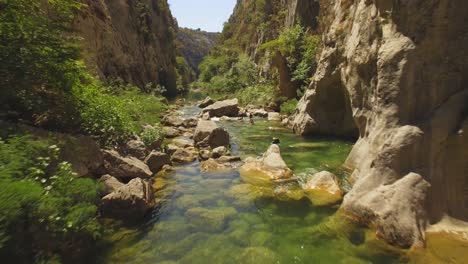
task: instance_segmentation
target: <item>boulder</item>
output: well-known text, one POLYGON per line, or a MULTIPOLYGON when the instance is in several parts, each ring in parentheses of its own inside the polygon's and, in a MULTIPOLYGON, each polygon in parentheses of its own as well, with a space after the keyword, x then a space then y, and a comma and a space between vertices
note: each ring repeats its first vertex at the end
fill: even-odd
POLYGON ((184 122, 184 120, 182 117, 175 115, 168 115, 163 118, 162 123, 167 126, 176 127, 183 126, 184 122))
POLYGON ((194 145, 193 141, 189 139, 181 137, 180 138, 176 138, 171 141, 172 144, 180 148, 182 148, 193 147, 194 145))
POLYGON ((209 96, 207 97, 198 104, 198 107, 203 108, 204 108, 208 106, 213 104, 214 102, 213 98, 212 100, 209 96))
POLYGON ((180 163, 188 163, 192 162, 196 160, 196 155, 192 152, 185 149, 179 148, 172 154, 171 159, 173 162, 180 163))
POLYGON ((223 163, 237 162, 241 161, 241 157, 239 156, 222 156, 218 158, 217 157, 217 161, 223 163))
POLYGON ((202 110, 202 113, 209 113, 210 117, 211 117, 232 116, 230 117, 238 116, 239 112, 238 99, 230 99, 232 100, 227 100, 215 102, 215 103, 206 107, 202 110))
POLYGON ((214 129, 218 128, 217 124, 215 122, 208 120, 202 120, 200 121, 199 121, 194 133, 193 140, 197 143, 201 141, 202 141, 209 136, 214 129))
POLYGON ((271 121, 281 121, 281 117, 280 113, 276 112, 269 112, 268 115, 268 120, 271 121))
POLYGON ((151 185, 147 182, 139 178, 131 180, 128 184, 122 186, 113 192, 102 198, 100 209, 103 216, 109 218, 113 218, 128 221, 135 221, 142 218, 150 211, 154 204, 154 197, 151 185))
POLYGON ((149 154, 145 160, 146 165, 147 164, 151 171, 155 173, 160 171, 163 167, 165 165, 169 165, 171 162, 170 155, 165 153, 154 151, 149 154))
POLYGON ((212 148, 215 148, 223 146, 229 146, 230 142, 230 136, 228 132, 223 128, 215 128, 210 134, 204 141, 205 142, 212 148))
POLYGON ((201 161, 200 167, 203 172, 209 172, 214 171, 227 170, 231 167, 219 162, 218 161, 211 158, 207 160, 202 162, 201 161))
POLYGON ((266 110, 262 109, 254 109, 249 112, 254 116, 259 117, 266 117, 268 116, 268 112, 266 110))
POLYGON ((122 157, 117 151, 111 150, 106 150, 103 152, 104 156, 104 166, 107 172, 117 178, 126 181, 136 178, 150 178, 153 174, 147 165, 143 162, 136 158, 132 157, 122 157))
POLYGON ((174 138, 180 136, 180 131, 172 127, 163 127, 163 131, 166 138, 174 138))
POLYGON ((102 170, 104 163, 104 158, 100 148, 96 141, 89 137, 80 135, 76 137, 64 136, 64 143, 60 145, 61 149, 60 154, 62 159, 68 161, 72 166, 73 171, 80 177, 96 175, 102 174, 102 170))
POLYGON ((166 145, 165 149, 166 153, 168 153, 170 155, 174 154, 178 149, 179 149, 181 148, 173 144, 169 144, 167 145, 166 145))
POLYGON ((293 178, 293 172, 288 167, 282 158, 280 153, 280 149, 278 145, 272 144, 262 157, 258 159, 247 159, 244 164, 240 169, 240 173, 242 178, 247 182, 256 185, 270 185, 282 180, 289 179, 293 178))
POLYGON ((103 183, 104 187, 104 195, 107 195, 115 191, 121 187, 125 185, 122 183, 116 178, 110 175, 106 174, 107 175, 104 175, 98 180, 103 183))
POLYGON ((144 143, 140 140, 138 140, 134 139, 127 142, 121 149, 121 151, 124 155, 129 156, 135 157, 140 160, 144 160, 146 156, 147 156, 149 152, 144 143))
POLYGON ((213 149, 211 156, 212 158, 216 159, 226 154, 227 152, 227 148, 223 146, 219 146, 221 147, 217 147, 213 149))
POLYGON ((310 180, 305 183, 302 187, 305 191, 305 195, 311 200, 313 204, 318 206, 334 204, 340 201, 343 197, 343 193, 340 187, 338 178, 333 174, 327 171, 323 171, 313 175, 310 180))
POLYGON ((192 128, 196 127, 198 123, 198 119, 196 118, 188 118, 183 121, 183 126, 186 128, 192 128))

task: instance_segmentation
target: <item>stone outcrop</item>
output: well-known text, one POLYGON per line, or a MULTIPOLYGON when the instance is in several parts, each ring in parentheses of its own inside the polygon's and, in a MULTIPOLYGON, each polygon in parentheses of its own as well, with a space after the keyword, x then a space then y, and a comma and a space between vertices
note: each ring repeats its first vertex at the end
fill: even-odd
POLYGON ((436 223, 445 214, 461 220, 468 221, 468 132, 468 49, 468 28, 464 20, 468 15, 468 2, 462 0, 370 1, 321 1, 322 22, 324 26, 323 45, 317 71, 309 89, 299 103, 294 122, 295 132, 302 134, 329 134, 359 138, 347 160, 345 165, 354 170, 352 177, 355 183, 351 191, 345 197, 341 208, 361 218, 366 222, 375 224, 379 236, 392 244, 404 247, 423 244, 425 229, 428 223, 436 223))
POLYGON ((170 96, 176 95, 176 62, 175 33, 177 28, 166 0, 157 1, 147 0, 132 1, 116 0, 81 0, 85 5, 74 24, 75 31, 83 38, 81 44, 84 49, 85 64, 103 80, 121 79, 125 82, 133 84, 143 89, 150 83, 163 86, 167 90, 166 94, 170 96))
POLYGON ((202 114, 209 113, 210 118, 211 117, 220 117, 225 116, 234 117, 238 116, 239 112, 239 106, 238 99, 229 99, 231 100, 218 101, 206 107, 202 110, 202 114))
POLYGON ((239 169, 241 176, 245 181, 255 185, 270 185, 279 180, 289 179, 293 177, 293 174, 282 158, 280 153, 280 149, 278 145, 272 144, 269 148, 263 155, 260 159, 247 159, 244 165, 239 169))
POLYGON ((341 200, 343 196, 343 193, 340 187, 339 182, 337 176, 327 171, 323 171, 313 175, 302 187, 304 190, 305 194, 312 202, 315 205, 321 206, 324 205, 334 204, 341 200))
POLYGON ((204 108, 214 103, 214 101, 215 100, 211 99, 211 97, 207 97, 201 101, 198 105, 198 107, 203 108, 204 108))
POLYGON ((152 207, 154 204, 154 194, 151 185, 147 182, 139 178, 131 180, 128 184, 122 186, 115 191, 105 196, 101 202, 101 212, 104 217, 120 219, 126 221, 135 221, 144 217, 152 207))
POLYGON ((122 157, 117 151, 111 150, 104 150, 104 166, 107 172, 111 175, 119 179, 126 181, 136 178, 150 178, 153 174, 149 168, 144 162, 137 159, 133 157, 122 157))

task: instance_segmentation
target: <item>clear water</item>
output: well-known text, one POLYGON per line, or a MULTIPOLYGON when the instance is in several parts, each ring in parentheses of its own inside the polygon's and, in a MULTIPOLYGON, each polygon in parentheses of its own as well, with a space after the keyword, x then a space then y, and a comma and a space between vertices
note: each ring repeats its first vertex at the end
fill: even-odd
MULTIPOLYGON (((256 187, 242 182, 236 170, 219 172, 204 173, 200 171, 199 164, 195 163, 179 167, 173 173, 157 178, 155 186, 160 205, 146 223, 138 228, 121 230, 108 239, 113 242, 113 246, 100 261, 104 263, 256 263, 400 263, 409 261, 401 253, 389 248, 375 238, 370 231, 349 222, 346 217, 336 214, 337 206, 329 207, 315 207, 306 199, 281 195, 266 187, 256 187)), ((255 125, 251 125, 247 122, 220 122, 230 131, 232 138, 232 152, 242 156, 259 155, 267 149, 273 136, 280 138, 282 154, 287 164, 298 174, 311 168, 318 170, 329 170, 345 178, 346 174, 340 167, 352 147, 352 143, 334 139, 298 137, 277 124, 258 119, 255 125)), ((184 115, 191 116, 198 112, 197 108, 183 108, 184 115)))

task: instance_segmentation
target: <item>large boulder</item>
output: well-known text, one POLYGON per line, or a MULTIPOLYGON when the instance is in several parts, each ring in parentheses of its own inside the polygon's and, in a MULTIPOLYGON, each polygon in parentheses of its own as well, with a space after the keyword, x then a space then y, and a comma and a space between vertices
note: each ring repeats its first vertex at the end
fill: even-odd
POLYGON ((68 136, 65 136, 63 145, 61 145, 61 158, 69 162, 72 166, 73 171, 80 177, 93 175, 100 174, 104 164, 104 157, 99 146, 96 141, 89 137, 85 136, 77 136, 76 138, 68 136))
POLYGON ((255 185, 270 185, 282 180, 289 179, 293 178, 293 173, 286 164, 282 158, 280 153, 280 149, 278 145, 272 144, 269 148, 260 159, 247 159, 244 165, 240 168, 240 172, 241 176, 245 181, 255 185))
POLYGON ((228 146, 230 139, 229 133, 224 129, 217 126, 217 125, 214 121, 200 120, 193 136, 194 141, 199 145, 204 145, 208 146, 212 148, 216 148, 222 146, 228 146))
POLYGON ((148 166, 152 172, 158 172, 162 169, 164 165, 169 165, 171 162, 170 155, 160 152, 154 151, 149 154, 145 160, 145 162, 148 166))
POLYGON ((113 218, 128 221, 134 221, 143 218, 154 205, 154 194, 151 185, 147 182, 139 178, 131 180, 128 184, 122 186, 115 191, 105 196, 101 202, 101 212, 104 217, 113 218))
POLYGON ((104 195, 107 195, 115 191, 121 187, 125 185, 122 183, 116 178, 110 175, 106 174, 107 175, 104 175, 98 180, 103 183, 104 187, 104 192, 103 190, 104 195))
POLYGON ((184 123, 184 119, 181 117, 177 115, 168 115, 163 118, 162 123, 167 126, 176 127, 184 126, 183 125, 184 123))
POLYGON ((238 99, 233 99, 229 100, 219 101, 206 107, 202 110, 202 113, 209 113, 209 117, 213 117, 232 116, 230 117, 238 116, 239 112, 238 99))
POLYGON ((147 156, 149 152, 145 145, 142 141, 134 139, 129 141, 121 148, 121 152, 125 155, 135 157, 141 160, 144 160, 146 156, 147 156))
POLYGON ((104 150, 104 166, 107 172, 117 178, 126 181, 136 178, 150 178, 153 174, 147 165, 143 162, 133 157, 122 157, 117 151, 111 150, 104 150))
POLYGON ((341 200, 343 196, 343 193, 340 187, 339 182, 337 176, 327 171, 323 171, 313 175, 302 187, 305 191, 305 195, 311 200, 313 204, 318 206, 334 204, 341 200))
POLYGON ((204 108, 214 103, 214 102, 213 98, 212 100, 209 96, 207 97, 198 104, 198 107, 203 108, 204 108))

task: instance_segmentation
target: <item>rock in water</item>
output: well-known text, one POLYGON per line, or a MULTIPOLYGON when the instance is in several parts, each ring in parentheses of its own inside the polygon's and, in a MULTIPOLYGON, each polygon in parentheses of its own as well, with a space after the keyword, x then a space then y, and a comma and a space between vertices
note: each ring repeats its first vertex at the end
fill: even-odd
POLYGON ((218 128, 217 124, 213 121, 207 120, 200 120, 195 130, 193 140, 194 138, 195 143, 197 143, 207 138, 214 129, 218 128))
POLYGON ((117 151, 111 150, 104 150, 104 166, 107 172, 117 178, 122 180, 127 181, 134 178, 150 178, 153 174, 147 165, 143 162, 133 157, 122 157, 117 151))
POLYGON ((333 174, 327 171, 325 171, 314 174, 310 180, 302 186, 305 191, 306 196, 311 200, 314 205, 320 206, 334 204, 338 202, 342 199, 343 194, 339 185, 339 181, 337 177, 333 174))
POLYGON ((271 121, 281 121, 281 117, 280 113, 276 112, 269 112, 268 115, 268 120, 271 121))
POLYGON ((214 121, 200 120, 195 130, 194 135, 194 140, 198 145, 202 144, 210 147, 215 148, 222 146, 228 146, 230 142, 230 138, 229 134, 225 129, 218 127, 214 121))
POLYGON ((226 225, 228 220, 237 214, 236 209, 231 207, 215 209, 207 209, 199 207, 191 208, 185 213, 185 216, 190 224, 191 224, 199 230, 208 232, 212 232, 221 231, 226 225))
POLYGON ((198 104, 198 107, 203 108, 207 107, 208 106, 213 104, 214 103, 213 98, 212 100, 209 96, 207 97, 198 104))
POLYGON ((270 185, 275 183, 275 181, 286 179, 289 179, 293 177, 293 172, 288 167, 282 158, 280 153, 280 149, 278 145, 272 144, 269 148, 264 154, 262 158, 258 159, 250 159, 246 160, 244 165, 240 168, 240 172, 241 176, 245 181, 255 185, 270 185))
POLYGON ((227 153, 227 148, 223 146, 219 146, 221 147, 217 147, 213 149, 212 154, 211 153, 212 158, 216 159, 222 156, 227 153))
POLYGON ((101 212, 104 217, 119 219, 126 221, 135 221, 144 217, 152 207, 154 204, 154 197, 151 185, 147 182, 139 178, 131 180, 128 184, 122 186, 118 189, 103 198, 101 202, 101 212))
POLYGON ((180 163, 188 163, 192 162, 196 160, 196 155, 190 151, 180 148, 173 153, 171 159, 173 162, 180 163))
POLYGON ((168 154, 160 152, 154 151, 152 151, 145 160, 145 162, 148 166, 152 172, 156 173, 160 171, 163 167, 165 165, 170 165, 171 161, 170 162, 170 157, 168 154))
POLYGON ((230 99, 232 100, 227 100, 215 102, 215 103, 206 107, 202 110, 202 113, 209 113, 210 118, 211 117, 218 117, 227 116, 234 117, 238 116, 239 112, 238 99, 230 99))

